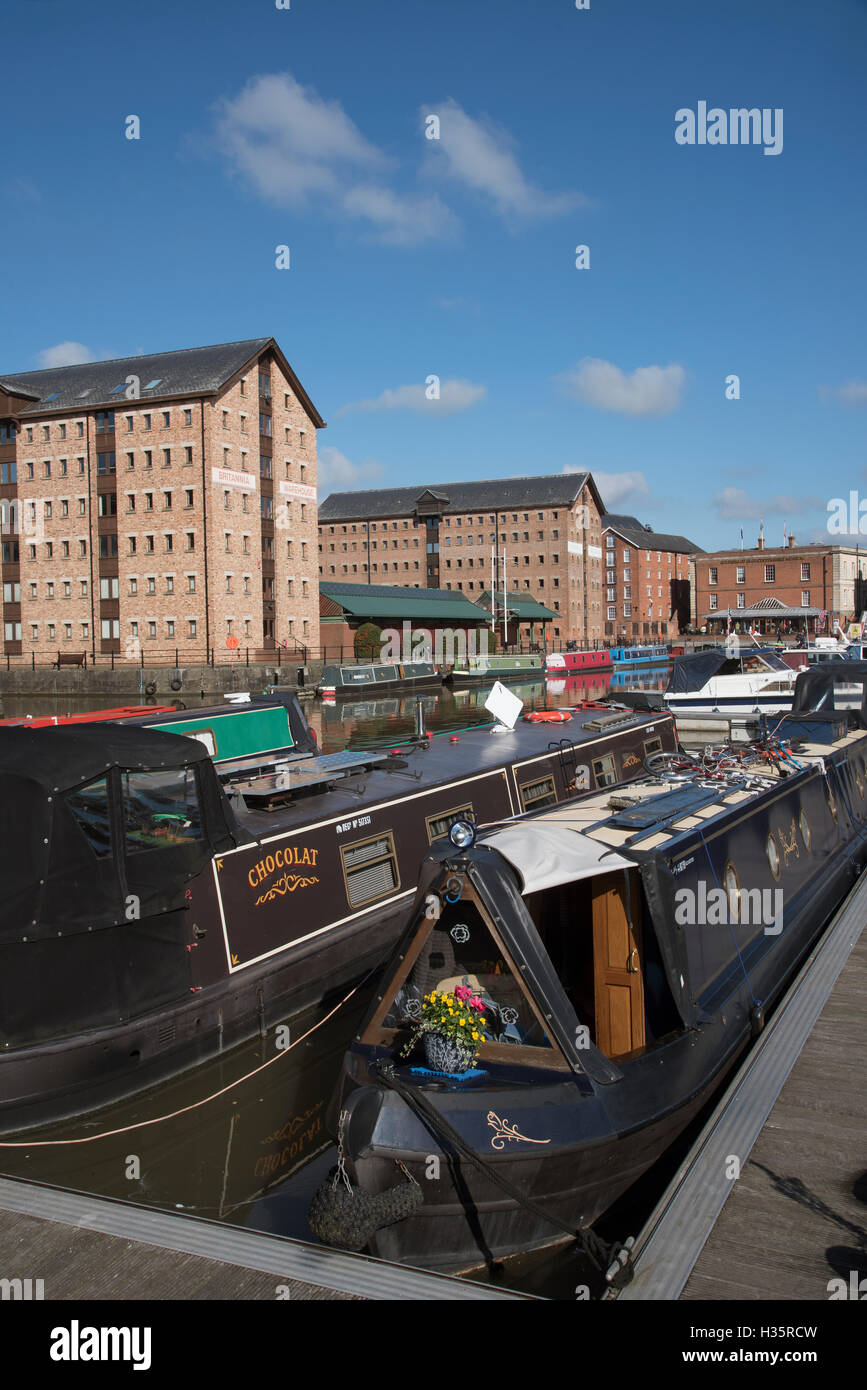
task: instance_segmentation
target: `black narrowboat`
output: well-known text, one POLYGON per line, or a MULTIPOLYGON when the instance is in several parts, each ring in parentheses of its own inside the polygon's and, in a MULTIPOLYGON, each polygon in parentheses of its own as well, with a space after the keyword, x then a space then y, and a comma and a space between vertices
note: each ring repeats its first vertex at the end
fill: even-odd
POLYGON ((423 1198, 410 1215, 378 1230, 368 1247, 378 1257, 454 1272, 485 1266, 517 1252, 542 1248, 590 1226, 671 1144, 731 1070, 859 873, 867 843, 867 662, 819 666, 800 678, 793 716, 760 744, 723 750, 684 772, 684 760, 665 759, 652 777, 552 807, 473 839, 472 827, 461 827, 423 866, 419 891, 375 1002, 345 1061, 339 1108, 345 1170, 357 1194, 380 1195, 400 1181, 399 1162, 423 1198), (419 1046, 429 1033, 456 1028, 469 1008, 481 1038, 459 1066, 436 1067, 419 1046))
POLYGON ((343 664, 324 666, 316 693, 323 697, 352 696, 358 692, 385 693, 394 690, 430 689, 441 687, 443 678, 438 667, 432 662, 418 660, 399 663, 343 664))
POLYGON ((670 715, 578 709, 556 728, 523 720, 506 733, 487 727, 433 737, 421 733, 397 749, 318 755, 297 704, 291 708, 291 747, 270 759, 262 752, 214 760, 230 740, 203 712, 184 712, 184 734, 118 724, 0 730, 0 795, 7 814, 0 846, 4 892, 0 915, 0 1133, 82 1112, 140 1090, 268 1029, 302 1007, 334 996, 384 958, 401 931, 423 858, 461 816, 481 824, 499 822, 642 773, 647 757, 676 745, 670 715))

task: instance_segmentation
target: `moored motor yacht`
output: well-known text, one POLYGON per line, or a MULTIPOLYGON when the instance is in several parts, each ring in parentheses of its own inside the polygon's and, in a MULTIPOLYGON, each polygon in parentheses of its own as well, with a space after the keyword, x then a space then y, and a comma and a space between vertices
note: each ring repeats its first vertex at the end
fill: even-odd
MULTIPOLYGON (((704 711, 736 714, 759 713, 778 714, 791 708, 798 671, 790 668, 773 649, 759 647, 728 651, 724 646, 676 658, 663 697, 664 705, 675 713, 682 711, 704 711)), ((803 662, 798 669, 806 669, 807 662, 803 662)))

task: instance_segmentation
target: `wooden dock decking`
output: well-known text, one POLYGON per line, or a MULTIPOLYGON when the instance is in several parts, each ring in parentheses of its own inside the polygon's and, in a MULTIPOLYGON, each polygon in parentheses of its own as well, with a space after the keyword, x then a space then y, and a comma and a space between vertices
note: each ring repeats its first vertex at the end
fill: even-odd
POLYGON ((47 1186, 0 1178, 0 1279, 44 1282, 44 1301, 133 1300, 237 1301, 318 1300, 534 1300, 526 1295, 290 1239, 115 1200, 91 1197, 47 1186))
POLYGON ((867 933, 862 933, 764 1126, 681 1295, 682 1299, 829 1299, 828 1281, 842 1277, 848 1284, 851 1271, 867 1276, 867 1069, 864 1044, 865 1014, 867 1010, 867 933))
POLYGON ((829 1300, 829 1280, 862 1279, 867 1272, 867 1221, 864 1135, 867 1124, 867 1086, 863 1042, 863 1023, 867 998, 867 877, 864 873, 840 909, 717 1106, 639 1236, 633 1252, 635 1278, 619 1293, 620 1300, 829 1300), (729 1173, 733 1156, 741 1163, 736 1180, 729 1173))

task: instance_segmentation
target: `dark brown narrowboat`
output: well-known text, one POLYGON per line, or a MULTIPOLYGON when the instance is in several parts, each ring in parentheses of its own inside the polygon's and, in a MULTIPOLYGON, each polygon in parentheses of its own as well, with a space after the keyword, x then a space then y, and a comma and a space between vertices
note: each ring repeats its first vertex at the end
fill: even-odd
POLYGON ((0 921, 0 1126, 4 1132, 90 1109, 148 1086, 273 1027, 301 1007, 339 995, 383 959, 401 930, 422 859, 460 816, 482 825, 504 821, 640 774, 649 754, 674 747, 673 721, 665 715, 591 709, 555 726, 521 721, 508 733, 481 727, 457 735, 419 736, 395 750, 317 755, 296 726, 288 754, 213 760, 214 748, 202 741, 201 719, 186 712, 187 735, 117 725, 0 730, 0 782, 4 806, 15 808, 0 848, 5 889, 0 921))

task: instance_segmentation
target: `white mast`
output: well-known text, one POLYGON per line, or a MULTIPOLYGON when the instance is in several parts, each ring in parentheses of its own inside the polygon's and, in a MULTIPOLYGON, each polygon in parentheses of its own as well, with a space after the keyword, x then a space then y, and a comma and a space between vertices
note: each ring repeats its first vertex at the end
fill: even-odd
POLYGON ((507 645, 507 624, 508 620, 507 599, 507 559, 505 545, 503 551, 503 643, 505 648, 507 645))

